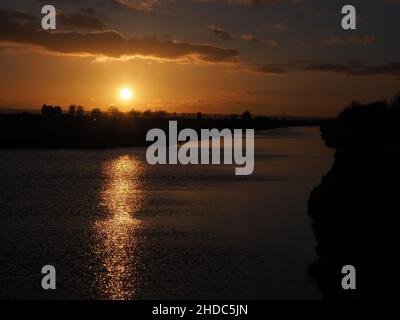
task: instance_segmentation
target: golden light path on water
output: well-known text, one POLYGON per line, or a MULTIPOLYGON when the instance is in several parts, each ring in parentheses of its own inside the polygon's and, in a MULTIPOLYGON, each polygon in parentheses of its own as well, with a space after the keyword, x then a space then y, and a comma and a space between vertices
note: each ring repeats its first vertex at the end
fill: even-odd
POLYGON ((100 205, 106 209, 108 216, 104 219, 95 222, 94 229, 97 242, 94 249, 94 253, 96 257, 100 262, 101 268, 100 272, 96 272, 95 287, 105 299, 121 300, 126 299, 134 299, 137 288, 135 279, 137 279, 136 268, 138 262, 136 256, 138 244, 136 234, 139 230, 140 225, 140 221, 134 218, 135 214, 140 208, 142 204, 143 197, 139 189, 140 162, 133 157, 127 156, 122 156, 106 163, 103 168, 106 179, 105 184, 100 196, 101 201, 100 205))

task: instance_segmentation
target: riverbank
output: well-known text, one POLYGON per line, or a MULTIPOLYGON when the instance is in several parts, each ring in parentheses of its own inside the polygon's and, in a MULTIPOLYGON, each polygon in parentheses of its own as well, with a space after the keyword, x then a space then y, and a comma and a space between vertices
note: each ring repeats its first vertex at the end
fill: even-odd
POLYGON ((0 114, 0 148, 46 148, 55 149, 59 148, 84 149, 147 146, 146 135, 149 130, 157 128, 167 131, 169 121, 174 120, 178 122, 178 129, 191 128, 197 131, 201 129, 244 129, 251 128, 257 130, 266 130, 278 128, 297 126, 317 126, 328 121, 326 120, 305 120, 276 119, 265 117, 258 117, 246 119, 234 118, 213 119, 209 118, 191 118, 179 117, 167 114, 162 116, 135 116, 127 114, 105 115, 98 117, 90 115, 78 116, 72 116, 65 114, 54 116, 48 116, 33 114, 0 114))
POLYGON ((363 105, 355 103, 349 108, 343 111, 334 122, 327 126, 322 127, 322 135, 327 145, 335 149, 335 161, 329 172, 311 194, 309 201, 309 211, 317 241, 316 251, 319 259, 310 267, 310 272, 317 281, 325 297, 336 299, 384 298, 397 296, 397 289, 399 264, 396 256, 398 239, 398 214, 400 210, 397 185, 400 178, 400 133, 399 129, 400 113, 400 98, 390 103, 384 101, 363 105), (356 290, 343 290, 341 283, 344 276, 341 271, 345 265, 352 265, 356 271, 356 290))

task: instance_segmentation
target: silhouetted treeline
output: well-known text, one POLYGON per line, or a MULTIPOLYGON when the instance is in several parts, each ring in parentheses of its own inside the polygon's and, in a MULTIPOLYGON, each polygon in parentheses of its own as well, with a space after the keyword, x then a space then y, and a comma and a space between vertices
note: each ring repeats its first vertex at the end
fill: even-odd
POLYGON ((170 114, 164 111, 146 111, 142 112, 136 111, 125 113, 120 112, 117 108, 111 107, 107 112, 103 112, 99 109, 94 109, 88 113, 82 106, 74 105, 70 106, 67 112, 63 112, 61 108, 56 106, 43 105, 41 115, 29 114, 0 114, 0 147, 5 148, 94 148, 140 146, 146 146, 146 133, 153 128, 160 128, 168 132, 168 120, 177 120, 179 129, 190 128, 197 130, 215 128, 219 129, 228 128, 253 128, 257 130, 293 126, 320 125, 323 121, 315 120, 294 120, 274 119, 266 117, 252 117, 251 113, 247 111, 240 115, 233 115, 222 118, 214 118, 198 113, 193 116, 170 114))
POLYGON ((399 231, 398 216, 400 212, 399 191, 398 186, 400 179, 400 95, 390 101, 381 101, 364 105, 356 102, 339 114, 335 121, 321 128, 323 138, 328 146, 336 148, 335 161, 329 173, 323 178, 321 183, 311 194, 309 202, 309 212, 312 218, 317 244, 318 260, 310 268, 310 272, 317 280, 326 298, 347 299, 393 296, 397 293, 399 275, 398 249, 399 231), (356 290, 343 290, 341 283, 344 276, 341 272, 344 265, 353 265, 356 269, 356 290))
POLYGON ((41 112, 43 115, 52 116, 58 116, 62 115, 63 112, 61 107, 59 106, 43 105, 42 110, 41 108, 41 112))

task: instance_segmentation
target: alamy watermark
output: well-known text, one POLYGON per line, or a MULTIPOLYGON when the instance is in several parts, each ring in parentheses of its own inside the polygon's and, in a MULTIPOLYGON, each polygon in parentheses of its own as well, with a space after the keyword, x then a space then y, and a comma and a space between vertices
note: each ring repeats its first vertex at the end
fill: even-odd
POLYGON ((50 265, 46 265, 42 267, 41 273, 44 274, 44 275, 41 282, 42 289, 47 290, 55 290, 56 288, 56 270, 54 266, 50 265))
POLYGON ((147 133, 146 142, 155 142, 147 148, 146 156, 147 162, 151 165, 171 165, 180 164, 184 165, 235 164, 240 167, 235 168, 235 175, 251 175, 254 170, 254 129, 224 129, 220 130, 216 129, 201 129, 199 134, 193 129, 187 128, 178 132, 178 126, 177 121, 169 121, 168 135, 161 129, 152 129, 147 133), (221 156, 221 150, 223 140, 223 153, 221 156))
POLYGON ((350 265, 344 265, 342 269, 342 274, 344 274, 345 275, 342 280, 341 284, 343 289, 346 290, 356 290, 356 270, 354 266, 350 265))
MULTIPOLYGON (((356 8, 352 5, 346 5, 342 7, 341 12, 344 16, 341 21, 341 25, 342 29, 347 30, 357 30, 356 23, 356 8)), ((43 5, 41 12, 44 16, 41 21, 42 29, 47 30, 56 30, 56 10, 55 6, 51 5, 43 5)))
POLYGON ((56 8, 52 5, 46 5, 42 7, 41 13, 45 15, 42 19, 41 23, 42 27, 42 29, 47 30, 55 30, 56 28, 56 8))

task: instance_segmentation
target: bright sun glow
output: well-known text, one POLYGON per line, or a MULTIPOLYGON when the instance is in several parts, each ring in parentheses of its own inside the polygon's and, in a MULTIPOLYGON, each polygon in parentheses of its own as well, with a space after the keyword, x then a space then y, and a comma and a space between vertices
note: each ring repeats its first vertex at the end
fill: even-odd
POLYGON ((128 101, 132 99, 133 95, 133 93, 131 89, 127 88, 122 88, 120 91, 120 98, 125 101, 128 101))

